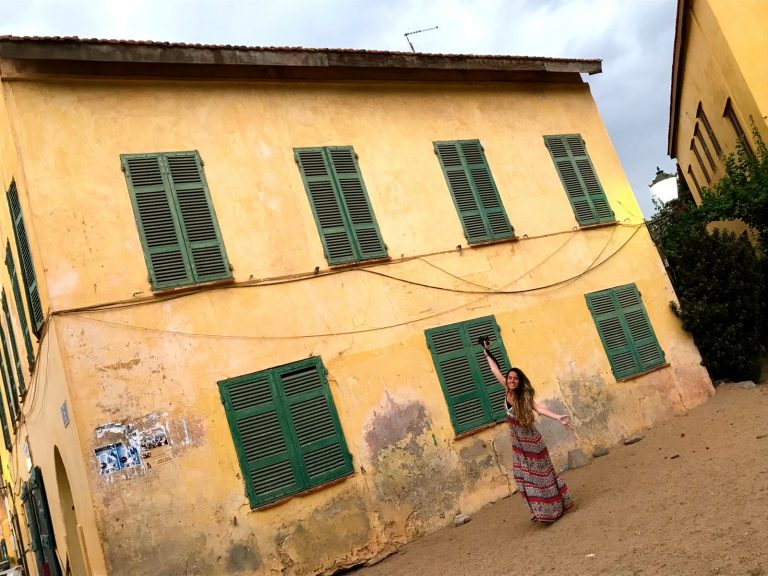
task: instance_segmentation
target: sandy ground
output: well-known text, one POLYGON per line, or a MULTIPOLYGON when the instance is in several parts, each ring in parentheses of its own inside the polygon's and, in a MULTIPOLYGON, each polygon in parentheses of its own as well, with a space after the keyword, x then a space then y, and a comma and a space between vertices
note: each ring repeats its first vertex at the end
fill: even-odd
POLYGON ((578 575, 729 575, 768 576, 768 383, 748 391, 731 384, 723 384, 708 402, 651 430, 637 444, 613 446, 608 455, 594 460, 591 465, 563 474, 577 505, 574 510, 552 525, 532 523, 520 495, 514 495, 489 506, 475 514, 467 525, 446 528, 403 547, 399 552, 376 565, 350 572, 355 576, 519 576, 555 574, 578 575))

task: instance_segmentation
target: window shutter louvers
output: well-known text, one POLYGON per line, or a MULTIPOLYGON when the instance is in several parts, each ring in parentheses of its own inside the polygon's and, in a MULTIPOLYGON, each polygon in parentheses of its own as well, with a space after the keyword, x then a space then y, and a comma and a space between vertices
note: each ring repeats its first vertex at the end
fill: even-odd
POLYGON ((290 415, 292 427, 303 462, 308 487, 316 486, 335 478, 352 472, 351 461, 342 441, 338 423, 330 409, 332 402, 323 386, 323 382, 316 367, 312 366, 300 370, 280 375, 281 387, 290 415))
POLYGON ((266 502, 276 500, 299 489, 298 475, 292 464, 291 448, 286 441, 286 431, 283 427, 273 393, 271 381, 268 376, 261 376, 253 379, 246 379, 222 389, 226 407, 231 411, 234 423, 232 431, 245 475, 245 480, 249 495, 253 501, 266 502))
POLYGON ((491 349, 496 352, 495 356, 499 359, 504 371, 509 364, 498 334, 498 328, 493 317, 486 317, 468 322, 427 330, 427 340, 447 403, 451 419, 456 435, 504 418, 506 413, 504 406, 504 390, 492 374, 480 346, 477 341, 480 336, 489 336, 492 341, 491 349))
POLYGON ((27 322, 14 262, 9 242, 6 246, 6 264, 11 282, 14 299, 22 331, 30 372, 35 362, 34 350, 27 322))
MULTIPOLYGON (((12 440, 10 434, 8 419, 6 415, 5 406, 6 403, 3 399, 1 394, 0 397, 0 424, 2 427, 2 432, 5 446, 7 451, 11 451, 13 446, 12 445, 12 440)), ((6 395, 7 393, 7 385, 6 387, 6 395)))
POLYGON ((199 156, 196 152, 143 155, 123 155, 122 160, 153 288, 162 289, 232 277, 199 156))
POLYGON ((182 223, 182 233, 184 234, 195 281, 202 282, 229 277, 230 273, 229 265, 224 248, 199 156, 195 152, 182 154, 166 154, 165 159, 168 165, 169 173, 182 223))
POLYGON ((359 249, 359 259, 383 258, 387 256, 383 242, 380 236, 354 152, 351 147, 332 147, 327 150, 344 203, 359 249))
POLYGON ((18 413, 19 407, 18 401, 14 395, 13 390, 6 374, 6 366, 4 362, 0 360, 0 376, 2 376, 3 385, 8 405, 8 409, 11 420, 15 427, 16 418, 18 413))
POLYGON ((14 363, 12 361, 9 351, 6 333, 4 329, 0 325, 0 339, 2 346, 3 356, 4 360, 11 392, 12 392, 11 397, 9 401, 12 402, 16 415, 20 414, 19 413, 18 391, 13 370, 14 363))
POLYGON ((40 295, 23 216, 15 182, 12 182, 7 195, 11 215, 13 222, 14 234, 29 310, 33 333, 39 337, 44 318, 40 295))
POLYGON ((330 264, 339 264, 361 260, 386 257, 386 250, 380 235, 353 149, 349 147, 296 149, 295 154, 322 241, 326 258, 330 264))
POLYGON ((580 225, 590 225, 616 221, 611 209, 580 135, 562 135, 560 136, 545 136, 545 143, 550 153, 578 221, 580 225))
POLYGON ((33 514, 37 517, 35 522, 38 533, 40 549, 36 552, 36 557, 40 574, 48 576, 61 576, 60 566, 56 556, 56 545, 52 522, 42 475, 39 467, 33 467, 28 484, 29 498, 32 504, 33 514))
POLYGON ((586 295, 588 306, 593 316, 615 377, 619 379, 644 371, 664 363, 664 354, 659 345, 635 285, 631 284, 625 286, 586 295))
POLYGON ((253 507, 269 503, 352 473, 352 461, 347 449, 320 361, 311 359, 222 382, 219 385, 246 483, 249 499, 253 507))
POLYGON ((480 142, 476 140, 449 142, 435 142, 434 146, 459 215, 468 242, 472 243, 512 237, 514 233, 502 204, 480 142))
POLYGON ((2 288, 0 299, 2 305, 3 313, 5 319, 11 346, 19 389, 19 393, 22 395, 26 392, 25 383, 20 356, 19 354, 12 323, 7 297, 4 288, 2 288))
POLYGON ((173 209, 173 200, 162 173, 160 156, 139 156, 127 158, 124 163, 126 176, 132 193, 139 231, 145 247, 145 253, 152 283, 154 288, 171 287, 192 282, 192 272, 186 258, 182 244, 181 230, 173 209))

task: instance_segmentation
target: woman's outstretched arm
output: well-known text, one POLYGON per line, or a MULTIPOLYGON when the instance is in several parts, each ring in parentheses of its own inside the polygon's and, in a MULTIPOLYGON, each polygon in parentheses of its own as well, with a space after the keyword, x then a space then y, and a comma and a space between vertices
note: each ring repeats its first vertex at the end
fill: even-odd
POLYGON ((533 403, 533 409, 540 415, 548 417, 552 419, 557 420, 565 427, 570 430, 573 430, 573 426, 568 415, 560 415, 553 412, 538 402, 534 400, 533 403))
POLYGON ((481 342, 486 359, 493 374, 502 386, 506 389, 507 385, 506 378, 502 374, 499 367, 497 362, 490 352, 489 348, 490 344, 489 340, 486 339, 481 342))

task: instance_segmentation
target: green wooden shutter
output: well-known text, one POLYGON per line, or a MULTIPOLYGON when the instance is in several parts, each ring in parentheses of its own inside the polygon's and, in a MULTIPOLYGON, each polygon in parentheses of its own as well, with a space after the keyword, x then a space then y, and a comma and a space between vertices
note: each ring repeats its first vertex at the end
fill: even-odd
POLYGON ((431 329, 426 331, 427 340, 446 400, 454 429, 457 434, 465 432, 504 418, 504 390, 490 371, 481 348, 477 341, 480 336, 487 336, 492 338, 492 349, 499 352, 503 369, 509 365, 500 337, 494 317, 485 317, 466 322, 431 329))
POLYGON ((279 375, 281 389, 290 419, 292 430, 301 459, 307 487, 313 487, 353 472, 351 457, 347 449, 327 383, 322 365, 314 363, 279 375))
POLYGON ((289 442, 289 429, 275 398, 273 378, 268 372, 248 375, 219 383, 221 393, 247 489, 252 506, 265 504, 301 490, 302 486, 294 448, 289 442))
POLYGON ((169 183, 172 187, 177 211, 181 219, 182 231, 195 283, 230 278, 231 272, 199 155, 196 151, 184 153, 163 154, 163 158, 168 167, 169 183))
POLYGON ((123 155, 121 158, 132 201, 138 227, 153 288, 157 289, 185 285, 193 282, 193 274, 183 242, 181 223, 175 209, 175 203, 170 188, 163 174, 161 156, 156 155, 123 155))
POLYGON ((30 488, 29 482, 22 482, 21 494, 21 498, 24 505, 26 521, 30 535, 30 547, 35 557, 38 574, 45 574, 44 569, 44 558, 40 538, 40 534, 35 507, 30 488))
POLYGON ((56 554, 56 545, 52 522, 42 475, 39 467, 33 467, 28 484, 33 510, 36 516, 43 567, 41 574, 52 576, 61 576, 61 569, 56 554))
POLYGON ((3 386, 8 405, 8 409, 11 420, 15 428, 17 415, 19 411, 19 405, 18 400, 15 396, 6 374, 6 366, 4 362, 0 360, 0 375, 2 376, 3 386))
POLYGON ((489 366, 482 348, 477 342, 481 336, 489 337, 491 341, 490 349, 494 353, 494 357, 499 361, 501 374, 505 375, 511 366, 500 336, 499 329, 494 317, 490 316, 466 322, 466 328, 473 355, 481 374, 483 386, 488 398, 493 420, 506 420, 506 410, 504 400, 506 391, 493 374, 489 366))
POLYGON ((642 372, 665 363, 665 356, 656 337, 635 284, 629 284, 615 289, 615 295, 622 312, 628 332, 636 351, 639 367, 642 372))
POLYGON ((295 156, 309 199, 329 264, 339 264, 361 260, 387 257, 387 253, 376 222, 354 152, 351 147, 295 149, 295 156))
MULTIPOLYGON (((13 446, 12 445, 12 440, 10 435, 10 431, 5 409, 5 402, 3 399, 2 394, 0 394, 0 424, 2 427, 2 432, 5 446, 7 451, 11 451, 13 446)), ((0 370, 2 370, 1 366, 0 370)), ((7 388, 6 393, 7 395, 7 388)))
POLYGON ((352 147, 328 147, 326 153, 329 159, 343 204, 350 223, 358 252, 359 259, 366 259, 383 258, 387 256, 387 252, 381 237, 354 151, 352 147))
POLYGON ((341 200, 332 176, 329 164, 322 148, 295 150, 295 154, 318 228, 326 258, 330 264, 336 264, 355 261, 358 257, 353 245, 351 231, 342 208, 341 200))
POLYGON ((0 341, 2 345, 3 352, 3 356, 8 378, 10 385, 11 397, 9 401, 13 404, 16 413, 18 416, 19 412, 18 392, 12 366, 14 366, 9 351, 5 330, 0 325, 0 341))
POLYGON ((433 144, 462 224, 468 242, 472 243, 512 237, 514 232, 507 217, 480 142, 476 140, 435 142, 433 144))
POLYGON ((322 362, 317 357, 276 368, 220 382, 219 386, 252 506, 257 507, 352 473, 352 460, 347 448, 324 373, 322 362))
POLYGON ((6 264, 11 282, 14 299, 21 327, 29 366, 31 371, 35 361, 34 351, 29 328, 24 310, 20 289, 16 273, 15 266, 9 242, 6 246, 6 264))
POLYGON ((0 301, 2 305, 3 313, 6 321, 14 362, 19 388, 19 392, 22 396, 26 392, 24 376, 21 361, 19 354, 11 319, 6 293, 3 287, 1 291, 0 301))
POLYGON ((42 305, 40 298, 39 289, 24 221, 15 181, 12 181, 7 195, 13 226, 18 258, 20 263, 33 331, 34 335, 39 336, 44 320, 42 305))
POLYGON ((664 356, 646 314, 635 285, 633 284, 585 295, 614 374, 617 379, 630 376, 664 363, 664 356))
POLYGON ((120 155, 128 186, 151 280, 154 289, 168 288, 232 277, 199 155, 196 151, 179 153, 132 155, 120 155))
POLYGON ((544 139, 572 206, 576 217, 580 225, 590 225, 616 221, 614 216, 587 152, 582 138, 579 134, 569 135, 545 136, 544 139))

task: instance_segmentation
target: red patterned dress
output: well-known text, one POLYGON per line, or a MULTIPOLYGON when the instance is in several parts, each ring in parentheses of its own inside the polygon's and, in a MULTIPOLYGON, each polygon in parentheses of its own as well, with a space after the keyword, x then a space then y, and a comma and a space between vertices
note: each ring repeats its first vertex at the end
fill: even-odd
POLYGON ((547 449, 538 430, 533 426, 526 426, 517 420, 514 410, 507 402, 507 412, 513 447, 513 474, 518 490, 528 505, 532 515, 531 521, 554 522, 573 506, 568 488, 565 483, 555 472, 547 449))

